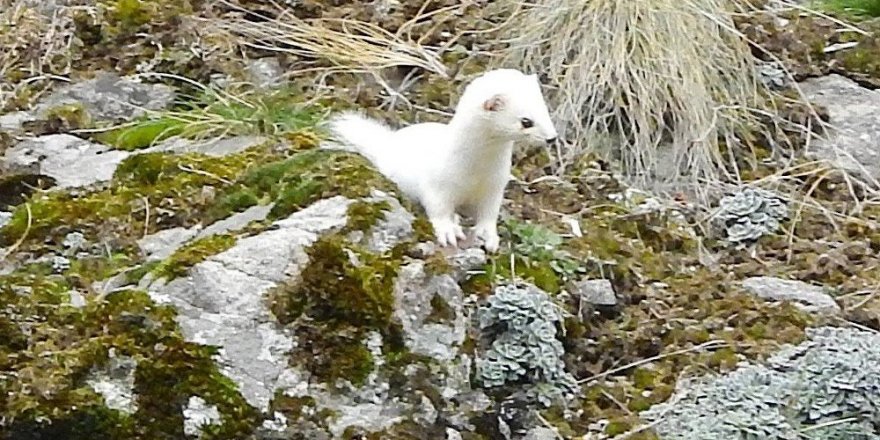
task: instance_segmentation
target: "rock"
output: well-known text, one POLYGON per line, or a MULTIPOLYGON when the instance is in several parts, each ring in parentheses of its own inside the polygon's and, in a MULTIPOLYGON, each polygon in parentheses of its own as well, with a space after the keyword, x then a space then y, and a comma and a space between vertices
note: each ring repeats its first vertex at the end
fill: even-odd
POLYGON ((59 188, 79 187, 110 180, 119 163, 130 155, 126 152, 111 150, 109 147, 92 143, 71 135, 63 134, 55 134, 35 138, 21 142, 6 151, 4 160, 0 161, 0 172, 37 174, 52 177, 59 188))
POLYGON ((238 231, 248 226, 251 222, 264 220, 274 206, 274 203, 266 205, 260 205, 254 206, 242 212, 234 214, 229 217, 218 221, 208 226, 197 233, 194 239, 198 239, 210 236, 234 231, 238 231))
POLYGON ((761 276, 743 280, 742 285, 747 291, 761 298, 769 300, 794 302, 798 307, 809 312, 832 313, 840 312, 840 307, 831 296, 825 293, 825 288, 808 284, 800 281, 761 276))
POLYGON ((283 70, 278 59, 273 57, 267 57, 250 61, 246 66, 249 81, 259 88, 266 88, 278 85, 282 81, 283 70))
POLYGON ((87 303, 85 299, 81 293, 75 290, 68 291, 68 294, 70 299, 70 303, 73 307, 80 308, 84 307, 87 303))
POLYGON ((617 297, 609 280, 601 279, 594 279, 590 280, 583 280, 574 284, 572 288, 572 293, 578 296, 583 300, 591 304, 601 306, 613 306, 617 304, 617 297))
POLYGON ((197 141, 176 137, 170 138, 154 146, 141 150, 141 153, 161 152, 181 154, 186 153, 199 153, 215 157, 220 157, 240 152, 252 147, 268 142, 268 138, 261 136, 234 136, 234 137, 204 141, 197 141))
POLYGON ((236 383, 247 402, 260 410, 266 409, 288 365, 287 352, 293 348, 293 336, 273 323, 263 297, 271 288, 301 270, 308 260, 304 249, 316 240, 320 234, 344 226, 346 222, 346 213, 351 200, 338 196, 318 202, 274 224, 275 228, 253 236, 240 239, 235 246, 192 267, 188 276, 175 279, 167 284, 158 283, 148 287, 148 292, 155 301, 176 306, 182 333, 190 341, 217 346, 222 350, 218 360, 224 373, 236 383))
POLYGON ((0 228, 4 227, 7 224, 12 220, 13 213, 4 211, 0 211, 0 228))
POLYGON ((137 243, 141 251, 146 257, 146 261, 158 261, 163 260, 169 257, 177 250, 197 235, 201 228, 198 225, 191 228, 178 227, 159 231, 159 232, 146 236, 138 240, 137 243))
POLYGON ((443 362, 453 361, 458 352, 458 348, 464 341, 466 334, 466 324, 463 314, 463 291, 450 275, 429 276, 426 272, 424 262, 418 260, 400 268, 394 291, 395 299, 395 316, 402 324, 406 339, 407 346, 412 352, 431 357, 443 362))
POLYGON ((25 123, 34 121, 37 119, 33 114, 23 111, 18 111, 0 115, 0 132, 14 132, 20 130, 25 123))
POLYGON ((109 357, 109 362, 106 369, 99 371, 93 371, 86 380, 87 384, 103 397, 107 407, 132 415, 137 409, 136 399, 134 397, 134 375, 138 363, 132 358, 123 356, 116 356, 115 350, 111 347, 109 357))
POLYGON ((537 427, 530 430, 523 438, 523 440, 556 440, 561 437, 553 430, 549 428, 543 427, 537 427))
POLYGON ((221 420, 220 413, 215 405, 208 406, 206 401, 200 397, 196 396, 191 396, 188 401, 187 407, 183 410, 184 420, 184 433, 188 436, 192 436, 197 437, 201 435, 205 426, 218 424, 221 420))
POLYGON ((71 104, 81 104, 92 120, 101 121, 128 121, 144 115, 147 110, 155 111, 167 108, 172 104, 176 94, 171 87, 160 84, 146 84, 137 82, 127 78, 123 78, 114 73, 100 73, 95 78, 63 87, 53 93, 36 106, 34 113, 37 117, 43 117, 47 112, 56 107, 71 104))
POLYGON ((817 158, 831 161, 842 168, 861 175, 865 170, 871 178, 880 178, 880 101, 880 91, 872 90, 862 87, 855 82, 840 75, 833 74, 827 76, 809 79, 801 83, 800 87, 811 101, 827 108, 831 123, 834 127, 825 139, 816 139, 810 145, 812 154, 817 158))

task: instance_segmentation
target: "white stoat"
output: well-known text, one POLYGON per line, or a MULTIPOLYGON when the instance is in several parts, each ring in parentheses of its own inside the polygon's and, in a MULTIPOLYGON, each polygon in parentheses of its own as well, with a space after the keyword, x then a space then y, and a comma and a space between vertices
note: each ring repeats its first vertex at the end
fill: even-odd
POLYGON ((557 132, 553 124, 536 75, 527 75, 515 69, 499 69, 486 72, 472 81, 465 89, 449 123, 419 123, 397 130, 355 112, 343 112, 329 119, 329 130, 335 141, 364 156, 384 175, 423 207, 434 229, 438 243, 442 246, 457 246, 458 240, 466 238, 458 219, 458 213, 474 218, 474 232, 488 252, 497 252, 499 245, 497 223, 505 187, 510 178, 513 143, 519 140, 552 144, 557 139, 557 132))

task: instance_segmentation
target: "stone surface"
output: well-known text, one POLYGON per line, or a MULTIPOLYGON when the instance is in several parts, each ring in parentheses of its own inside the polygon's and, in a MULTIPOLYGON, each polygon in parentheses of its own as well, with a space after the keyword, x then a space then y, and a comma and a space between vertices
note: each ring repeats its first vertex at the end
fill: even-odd
POLYGON ((266 57, 253 60, 247 63, 247 68, 248 80, 253 83, 256 87, 265 88, 278 85, 281 81, 284 72, 278 59, 273 57, 266 57))
POLYGON ((791 301, 804 310, 812 312, 835 313, 840 311, 840 307, 831 296, 826 293, 824 288, 795 280, 788 280, 772 277, 760 276, 743 280, 742 285, 749 292, 764 299, 779 301, 791 301))
POLYGON ((395 316, 402 324, 408 348, 415 353, 431 357, 440 361, 447 362, 455 359, 459 347, 464 341, 466 333, 466 324, 463 314, 463 292, 454 279, 446 274, 434 276, 427 274, 424 261, 417 260, 401 267, 394 291, 396 304, 395 309, 395 316))
POLYGON ((177 137, 173 137, 151 147, 141 150, 142 153, 159 152, 182 154, 185 153, 199 153, 215 157, 219 157, 240 152, 252 147, 268 142, 268 138, 261 136, 234 136, 228 138, 208 140, 204 141, 196 141, 177 137))
POLYGON ((175 93, 171 87, 160 84, 150 84, 140 83, 128 78, 124 78, 114 73, 101 73, 92 79, 62 87, 40 102, 34 110, 34 114, 40 117, 53 108, 64 105, 73 104, 81 104, 93 120, 114 121, 130 120, 143 115, 148 111, 162 110, 170 106, 175 98, 175 93))
POLYGON ((273 322, 263 300, 264 294, 281 281, 297 273, 308 262, 305 248, 316 240, 320 234, 344 226, 346 222, 346 211, 351 201, 343 197, 334 197, 316 203, 274 224, 276 228, 257 235, 241 239, 235 246, 192 267, 188 276, 176 279, 167 284, 157 283, 149 287, 148 292, 159 303, 173 304, 179 311, 178 321, 186 338, 197 343, 214 345, 221 348, 219 363, 223 372, 238 384, 245 399, 256 408, 265 410, 287 366, 286 354, 293 346, 292 336, 273 322))
POLYGON ((617 304, 617 297, 609 280, 599 279, 594 279, 590 280, 583 280, 576 283, 572 286, 572 293, 579 296, 583 300, 593 305, 606 306, 613 306, 617 304))
POLYGON ((220 414, 216 406, 207 404, 205 400, 197 396, 191 396, 188 401, 187 406, 183 411, 184 419, 184 434, 196 437, 200 436, 206 426, 218 424, 221 420, 220 414))
POLYGON ((134 395, 134 376, 137 365, 136 361, 129 357, 115 355, 115 350, 111 347, 107 369, 99 371, 93 371, 86 380, 87 384, 103 397, 107 407, 129 414, 132 414, 138 409, 134 395))
POLYGON ((196 236, 201 228, 197 226, 190 228, 179 227, 163 230, 146 236, 138 240, 137 243, 141 251, 146 257, 146 261, 158 261, 163 260, 171 256, 174 252, 196 236))
POLYGON ((238 231, 248 226, 251 222, 264 220, 274 206, 274 203, 266 205, 259 205, 251 207, 244 211, 235 214, 211 224, 200 231, 196 234, 195 239, 198 239, 210 236, 229 232, 238 231))
POLYGON ((831 161, 842 168, 858 173, 865 171, 873 178, 880 178, 880 91, 872 90, 862 87, 853 81, 837 74, 809 79, 799 85, 810 100, 827 108, 833 128, 826 139, 815 139, 811 144, 811 153, 818 158, 831 161))
POLYGON ((8 149, 0 163, 0 172, 45 175, 54 179, 59 188, 86 186, 95 183, 109 181, 119 163, 130 155, 126 152, 113 150, 106 146, 92 143, 68 134, 53 134, 23 141, 8 149))

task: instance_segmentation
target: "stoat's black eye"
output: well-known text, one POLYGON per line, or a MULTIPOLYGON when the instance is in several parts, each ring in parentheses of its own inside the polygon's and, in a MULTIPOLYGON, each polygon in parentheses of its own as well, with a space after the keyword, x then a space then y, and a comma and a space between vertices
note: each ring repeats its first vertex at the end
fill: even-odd
POLYGON ((534 124, 532 120, 528 118, 522 118, 521 121, 522 126, 525 130, 526 129, 533 127, 534 124))

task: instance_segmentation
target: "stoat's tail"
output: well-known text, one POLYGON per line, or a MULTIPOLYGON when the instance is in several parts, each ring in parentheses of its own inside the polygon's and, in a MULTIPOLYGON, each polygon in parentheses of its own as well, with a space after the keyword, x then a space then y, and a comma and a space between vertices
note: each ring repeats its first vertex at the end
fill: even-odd
POLYGON ((382 123, 355 112, 342 112, 330 118, 327 124, 334 145, 326 147, 360 153, 377 166, 381 167, 380 162, 382 161, 383 153, 389 149, 392 135, 394 130, 382 123))

